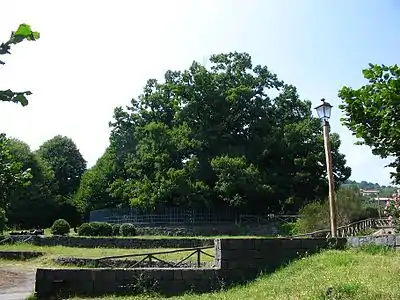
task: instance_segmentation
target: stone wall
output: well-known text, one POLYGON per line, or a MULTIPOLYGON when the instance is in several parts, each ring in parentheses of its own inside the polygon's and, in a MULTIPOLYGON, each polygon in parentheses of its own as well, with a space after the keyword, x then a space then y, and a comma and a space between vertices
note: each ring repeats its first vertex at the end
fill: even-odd
POLYGON ((347 245, 350 247, 358 247, 364 245, 378 245, 394 247, 400 247, 400 236, 392 235, 387 235, 383 236, 368 236, 352 237, 348 237, 347 240, 347 245))
POLYGON ((0 251, 0 257, 1 259, 18 260, 24 260, 34 258, 36 258, 44 255, 44 253, 43 252, 31 251, 0 251))
POLYGON ((172 295, 190 291, 199 292, 211 291, 225 285, 253 279, 263 271, 271 271, 278 267, 307 253, 311 254, 330 247, 343 248, 346 243, 345 239, 332 240, 320 239, 217 239, 215 243, 216 251, 215 268, 192 269, 188 268, 157 268, 115 269, 38 269, 36 275, 36 292, 39 299, 47 299, 51 295, 59 295, 64 296, 68 294, 97 296, 107 294, 139 293, 145 290, 151 290, 167 295, 172 295))
POLYGON ((86 237, 64 236, 32 236, 28 239, 29 236, 13 236, 7 243, 25 241, 32 244, 40 246, 63 246, 87 248, 95 248, 99 247, 104 248, 131 248, 142 249, 165 248, 193 248, 213 245, 214 239, 187 238, 164 238, 156 239, 134 238, 99 237, 86 237))
POLYGON ((98 296, 108 294, 137 294, 146 291, 161 292, 166 295, 178 294, 190 290, 198 292, 204 292, 217 287, 218 279, 217 269, 152 269, 46 269, 38 269, 36 275, 36 284, 35 288, 38 299, 48 299, 52 296, 58 295, 59 296, 75 295, 84 296, 98 296))
POLYGON ((152 236, 156 235, 163 236, 209 236, 226 235, 237 236, 241 235, 266 236, 276 236, 279 232, 280 227, 278 223, 271 223, 269 224, 259 225, 255 224, 244 226, 240 226, 233 223, 229 224, 208 225, 184 226, 173 226, 169 225, 165 226, 138 226, 136 227, 138 235, 148 235, 152 236))
POLYGON ((271 239, 243 239, 239 240, 231 239, 222 239, 216 241, 216 266, 220 268, 219 275, 225 282, 230 283, 245 281, 255 278, 262 272, 270 272, 291 261, 306 255, 313 254, 322 249, 332 248, 339 249, 343 249, 346 243, 346 239, 328 240, 324 238, 302 239, 276 238, 278 239, 269 238, 271 239))

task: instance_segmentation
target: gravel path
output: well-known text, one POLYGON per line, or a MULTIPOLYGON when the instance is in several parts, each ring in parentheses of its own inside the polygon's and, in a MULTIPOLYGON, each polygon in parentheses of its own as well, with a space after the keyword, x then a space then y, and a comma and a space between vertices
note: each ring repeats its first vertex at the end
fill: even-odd
POLYGON ((35 278, 35 269, 24 269, 5 267, 0 267, 0 300, 23 300, 34 292, 35 278))

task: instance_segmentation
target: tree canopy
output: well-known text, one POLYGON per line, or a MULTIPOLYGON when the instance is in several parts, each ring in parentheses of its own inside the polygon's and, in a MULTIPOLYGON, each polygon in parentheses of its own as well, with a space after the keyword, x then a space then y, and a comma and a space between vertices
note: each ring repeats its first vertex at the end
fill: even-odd
MULTIPOLYGON (((116 107, 111 125, 110 146, 105 155, 84 177, 78 194, 82 203, 93 201, 92 195, 107 195, 97 208, 124 203, 140 208, 151 209, 167 206, 221 208, 228 207, 255 212, 267 212, 296 211, 306 203, 326 197, 327 184, 321 121, 312 116, 311 101, 301 100, 295 87, 282 81, 265 66, 253 66, 250 55, 238 52, 211 56, 209 69, 195 61, 187 71, 166 71, 163 83, 153 79, 148 80, 142 94, 125 109, 116 107)), ((345 156, 339 153, 340 139, 334 132, 331 136, 335 181, 338 186, 350 176, 351 170, 346 165, 345 156)))
POLYGON ((79 186, 81 178, 86 169, 86 162, 76 145, 71 139, 65 136, 58 135, 42 144, 37 151, 38 156, 49 165, 54 173, 58 189, 57 194, 61 196, 73 196, 76 192, 79 186))
POLYGON ((383 158, 392 157, 396 159, 388 166, 396 168, 396 171, 391 174, 394 183, 400 183, 400 125, 399 121, 400 111, 400 69, 397 65, 391 66, 369 64, 369 68, 363 70, 363 74, 368 83, 358 89, 354 89, 346 86, 339 91, 339 96, 344 103, 340 106, 346 116, 342 119, 342 123, 353 132, 356 137, 360 139, 356 144, 363 144, 371 147, 372 153, 383 158))

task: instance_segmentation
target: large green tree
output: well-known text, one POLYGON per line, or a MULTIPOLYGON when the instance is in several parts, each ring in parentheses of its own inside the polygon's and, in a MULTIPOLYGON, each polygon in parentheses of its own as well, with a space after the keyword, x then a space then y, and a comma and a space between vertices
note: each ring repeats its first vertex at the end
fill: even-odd
POLYGON ((397 65, 391 66, 369 64, 369 68, 363 70, 363 74, 368 83, 357 89, 345 86, 339 92, 339 97, 344 101, 340 107, 343 111, 345 115, 341 122, 350 129, 359 140, 356 144, 363 144, 371 147, 372 153, 383 158, 394 157, 393 162, 388 166, 393 167, 397 170, 390 175, 395 183, 400 183, 400 69, 397 65))
POLYGON ((53 138, 43 143, 37 151, 38 156, 50 166, 55 175, 56 182, 58 187, 57 194, 63 197, 72 197, 78 189, 81 178, 86 169, 86 162, 76 145, 71 139, 65 136, 58 135, 53 138))
POLYGON ((32 152, 27 144, 16 139, 10 139, 8 143, 8 148, 10 153, 16 161, 20 162, 23 170, 30 169, 30 184, 23 187, 16 188, 9 192, 6 211, 9 224, 14 227, 27 228, 33 228, 39 226, 43 228, 50 226, 54 220, 55 215, 58 211, 55 199, 54 192, 57 188, 55 180, 54 173, 36 154, 32 152))
MULTIPOLYGON (((133 99, 128 109, 116 108, 111 126, 110 149, 114 156, 114 171, 101 188, 109 197, 108 207, 118 203, 129 203, 136 207, 151 209, 166 206, 195 207, 221 209, 228 207, 242 211, 255 212, 294 212, 307 203, 324 197, 327 193, 326 173, 321 122, 312 116, 311 102, 300 99, 295 87, 282 82, 264 66, 253 66, 249 54, 237 52, 210 56, 211 67, 207 68, 195 62, 185 71, 167 71, 163 83, 150 78, 138 99, 133 99)), ((335 178, 338 186, 349 177, 351 170, 347 166, 343 155, 339 153, 340 140, 338 134, 331 134, 335 178)), ((103 207, 107 204, 90 198, 89 193, 81 201, 98 201, 103 207)), ((89 190, 93 188, 83 182, 81 189, 89 190)))

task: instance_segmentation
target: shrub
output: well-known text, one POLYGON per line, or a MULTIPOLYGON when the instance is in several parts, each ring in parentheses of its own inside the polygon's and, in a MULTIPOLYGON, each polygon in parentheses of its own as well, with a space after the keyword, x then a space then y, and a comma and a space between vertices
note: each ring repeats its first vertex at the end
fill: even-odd
POLYGON ((93 222, 91 223, 90 223, 92 227, 94 236, 112 236, 113 233, 112 226, 111 224, 103 222, 93 222))
POLYGON ((57 219, 53 224, 51 228, 51 233, 54 235, 64 235, 69 234, 70 230, 70 226, 68 222, 66 220, 62 219, 57 219))
POLYGON ((82 223, 78 228, 78 235, 81 236, 92 236, 92 225, 91 227, 90 223, 82 223))
POLYGON ((293 235, 296 223, 290 222, 286 223, 285 223, 280 226, 280 231, 283 236, 288 236, 293 235))
POLYGON ((136 234, 136 229, 133 224, 127 223, 120 225, 120 233, 121 235, 126 237, 129 236, 135 236, 136 234))
MULTIPOLYGON (((304 206, 299 213, 301 217, 296 222, 293 231, 296 233, 307 233, 319 230, 330 229, 330 220, 329 203, 327 199, 323 201, 310 203, 304 206)), ((359 220, 364 212, 363 207, 363 203, 364 199, 360 196, 358 192, 351 189, 339 189, 336 193, 336 208, 337 226, 343 226, 353 222, 359 220)))
POLYGON ((112 227, 112 235, 115 236, 119 236, 120 234, 120 225, 118 224, 113 224, 112 227))
POLYGON ((359 219, 362 220, 372 218, 378 218, 379 216, 379 211, 377 207, 375 206, 369 205, 367 205, 364 207, 359 219))
POLYGON ((78 229, 78 235, 83 236, 112 236, 113 232, 113 229, 111 225, 107 223, 103 222, 92 222, 90 223, 83 223, 78 229))

